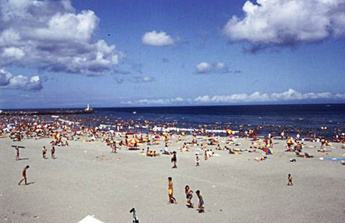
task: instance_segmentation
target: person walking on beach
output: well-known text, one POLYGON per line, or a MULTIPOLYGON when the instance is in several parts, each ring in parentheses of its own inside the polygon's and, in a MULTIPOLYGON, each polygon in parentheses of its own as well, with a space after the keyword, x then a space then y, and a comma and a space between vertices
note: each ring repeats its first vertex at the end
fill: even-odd
POLYGON ((292 179, 292 178, 291 174, 288 174, 288 181, 287 185, 289 186, 293 186, 292 179))
POLYGON ((185 205, 189 208, 193 208, 194 207, 192 201, 191 201, 193 196, 192 194, 193 192, 187 184, 185 187, 185 192, 187 201, 187 205, 185 205))
POLYGON ((55 149, 54 145, 51 149, 51 158, 54 159, 55 159, 55 149))
POLYGON ((171 159, 172 164, 173 162, 173 167, 171 168, 177 168, 177 160, 176 151, 173 152, 173 157, 171 159))
POLYGON ((199 163, 200 161, 198 154, 196 154, 196 165, 197 167, 201 165, 199 163))
POLYGON ((42 151, 42 155, 43 159, 47 159, 46 154, 47 150, 45 146, 43 146, 42 151))
POLYGON ((173 195, 173 185, 172 178, 170 177, 168 177, 168 192, 169 200, 169 204, 173 204, 173 203, 177 204, 177 200, 176 199, 173 195))
POLYGON ((26 172, 29 167, 29 165, 28 165, 23 169, 22 174, 22 178, 19 182, 18 184, 20 187, 20 184, 24 181, 25 181, 25 185, 28 185, 27 181, 26 172))
POLYGON ((196 193, 199 200, 198 209, 196 210, 200 213, 204 213, 204 208, 203 204, 204 206, 204 201, 202 196, 201 195, 199 190, 197 190, 196 193))
POLYGON ((204 150, 204 159, 207 160, 208 158, 207 150, 205 148, 204 150))
POLYGON ((17 146, 15 147, 16 153, 15 160, 20 160, 20 154, 19 147, 17 146))

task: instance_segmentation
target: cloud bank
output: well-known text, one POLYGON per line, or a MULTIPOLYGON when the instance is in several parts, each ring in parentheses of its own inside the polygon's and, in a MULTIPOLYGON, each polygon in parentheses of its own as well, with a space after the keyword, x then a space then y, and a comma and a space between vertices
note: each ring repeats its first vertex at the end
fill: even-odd
POLYGON ((170 46, 175 44, 175 40, 169 36, 166 32, 160 31, 162 32, 152 31, 151 32, 147 32, 143 35, 142 39, 142 43, 146 45, 157 46, 157 47, 166 46, 170 46))
POLYGON ((43 89, 42 83, 39 76, 34 76, 30 78, 26 77, 27 76, 19 75, 15 76, 3 69, 0 69, 0 87, 3 88, 8 88, 21 90, 32 91, 38 91, 42 89, 43 89))
POLYGON ((0 1, 0 67, 10 66, 37 67, 38 68, 57 72, 61 71, 71 73, 77 73, 89 75, 99 75, 109 70, 115 65, 119 63, 119 59, 123 53, 116 51, 115 45, 109 45, 103 40, 94 40, 93 35, 98 26, 99 20, 93 11, 87 10, 76 13, 69 0, 49 1, 42 1, 22 0, 20 1, 0 1))
POLYGON ((255 92, 251 94, 242 94, 222 95, 210 96, 206 95, 197 97, 193 99, 185 99, 180 97, 172 99, 142 99, 135 101, 131 101, 123 102, 123 104, 133 104, 156 105, 182 104, 228 104, 247 103, 278 102, 301 101, 305 101, 326 100, 330 101, 335 100, 345 100, 345 94, 333 94, 329 92, 313 93, 315 92, 305 93, 301 93, 292 89, 288 89, 287 91, 276 93, 267 93, 255 92))
POLYGON ((243 6, 244 18, 240 18, 233 16, 226 25, 223 30, 232 42, 243 41, 247 41, 257 45, 256 48, 258 50, 266 45, 273 45, 277 46, 298 44, 296 43, 321 41, 329 37, 343 37, 345 34, 345 0, 256 0, 256 2, 247 1, 243 6))

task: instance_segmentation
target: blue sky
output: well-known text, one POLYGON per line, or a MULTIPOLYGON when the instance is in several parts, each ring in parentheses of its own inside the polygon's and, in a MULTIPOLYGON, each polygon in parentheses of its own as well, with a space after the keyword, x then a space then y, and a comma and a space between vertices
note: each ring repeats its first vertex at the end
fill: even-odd
POLYGON ((215 0, 211 1, 190 0, 148 1, 133 0, 111 1, 104 0, 58 1, 9 0, 0 2, 0 108, 11 108, 82 107, 88 103, 95 107, 130 106, 150 106, 230 104, 321 103, 345 103, 345 91, 343 87, 345 79, 345 10, 341 6, 345 0, 315 1, 304 0, 248 1, 215 0))

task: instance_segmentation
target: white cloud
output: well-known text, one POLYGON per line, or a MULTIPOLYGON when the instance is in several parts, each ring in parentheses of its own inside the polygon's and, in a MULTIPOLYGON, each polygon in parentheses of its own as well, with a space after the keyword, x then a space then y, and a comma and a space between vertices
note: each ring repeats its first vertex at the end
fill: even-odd
POLYGON ((115 45, 109 45, 103 40, 94 40, 93 35, 98 26, 99 20, 93 11, 87 10, 76 13, 69 0, 47 1, 17 0, 10 1, 0 1, 0 66, 33 66, 52 71, 60 71, 90 75, 99 75, 109 70, 115 65, 119 63, 119 59, 123 54, 115 50, 115 45))
POLYGON ((300 42, 307 42, 323 40, 330 36, 339 37, 345 35, 345 21, 344 0, 257 0, 255 4, 248 0, 242 8, 245 15, 243 19, 233 16, 228 22, 224 28, 224 33, 229 37, 231 41, 248 41, 257 44, 290 45, 300 42))
POLYGON ((197 97, 193 99, 180 97, 174 98, 170 98, 162 99, 164 98, 132 100, 121 102, 122 104, 133 105, 141 104, 144 105, 164 105, 187 104, 189 105, 194 104, 222 104, 251 103, 261 103, 265 102, 267 103, 295 101, 307 101, 305 102, 318 100, 327 101, 334 101, 345 100, 345 94, 333 94, 329 92, 313 93, 315 92, 305 93, 301 93, 293 89, 288 89, 287 91, 275 93, 267 93, 255 92, 251 94, 240 94, 222 95, 210 96, 206 95, 197 97))
POLYGON ((158 105, 173 104, 173 103, 177 104, 185 102, 191 100, 186 100, 181 97, 175 97, 177 98, 165 99, 142 99, 135 101, 130 101, 122 102, 122 104, 137 104, 154 105, 158 105))
POLYGON ((201 74, 205 74, 213 72, 216 73, 229 73, 230 71, 228 67, 225 63, 221 62, 217 62, 213 64, 206 62, 202 62, 196 65, 196 73, 201 74))
POLYGON ((173 38, 166 34, 166 32, 161 32, 154 31, 150 32, 146 32, 143 36, 142 39, 142 43, 147 45, 158 46, 169 46, 174 44, 175 42, 173 38))
POLYGON ((0 86, 5 88, 9 88, 22 90, 33 91, 38 91, 42 89, 43 88, 42 83, 39 76, 34 76, 30 78, 26 77, 27 76, 19 75, 15 76, 3 69, 0 69, 0 86))
POLYGON ((223 95, 211 96, 213 97, 207 96, 200 96, 192 100, 197 103, 233 103, 254 102, 272 102, 297 101, 305 100, 328 99, 332 100, 335 99, 345 99, 345 94, 338 94, 334 95, 328 92, 316 93, 301 93, 292 89, 288 89, 287 91, 278 93, 265 93, 255 92, 251 94, 241 94, 223 95))
POLYGON ((206 62, 202 62, 196 65, 196 69, 197 73, 207 73, 213 70, 213 69, 212 65, 206 62))

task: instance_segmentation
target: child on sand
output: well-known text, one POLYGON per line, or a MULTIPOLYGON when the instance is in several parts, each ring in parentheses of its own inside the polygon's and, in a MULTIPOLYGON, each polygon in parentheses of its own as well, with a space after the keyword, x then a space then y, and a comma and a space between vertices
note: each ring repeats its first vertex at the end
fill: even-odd
POLYGON ((54 159, 55 159, 55 149, 54 145, 51 149, 51 158, 54 159))
POLYGON ((203 207, 204 203, 203 198, 201 195, 199 190, 197 190, 196 193, 198 197, 199 201, 198 207, 197 211, 200 213, 204 213, 204 205, 203 207))
POLYGON ((288 184, 286 185, 290 186, 293 186, 292 179, 292 178, 291 174, 288 174, 288 184))
POLYGON ((25 185, 28 185, 27 181, 26 172, 26 171, 29 167, 29 165, 28 165, 23 169, 22 174, 22 178, 19 182, 18 184, 20 187, 20 184, 24 181, 25 181, 25 185))
POLYGON ((168 177, 168 188, 169 204, 175 203, 176 204, 177 204, 177 200, 176 199, 173 195, 173 185, 172 178, 170 177, 168 177))

